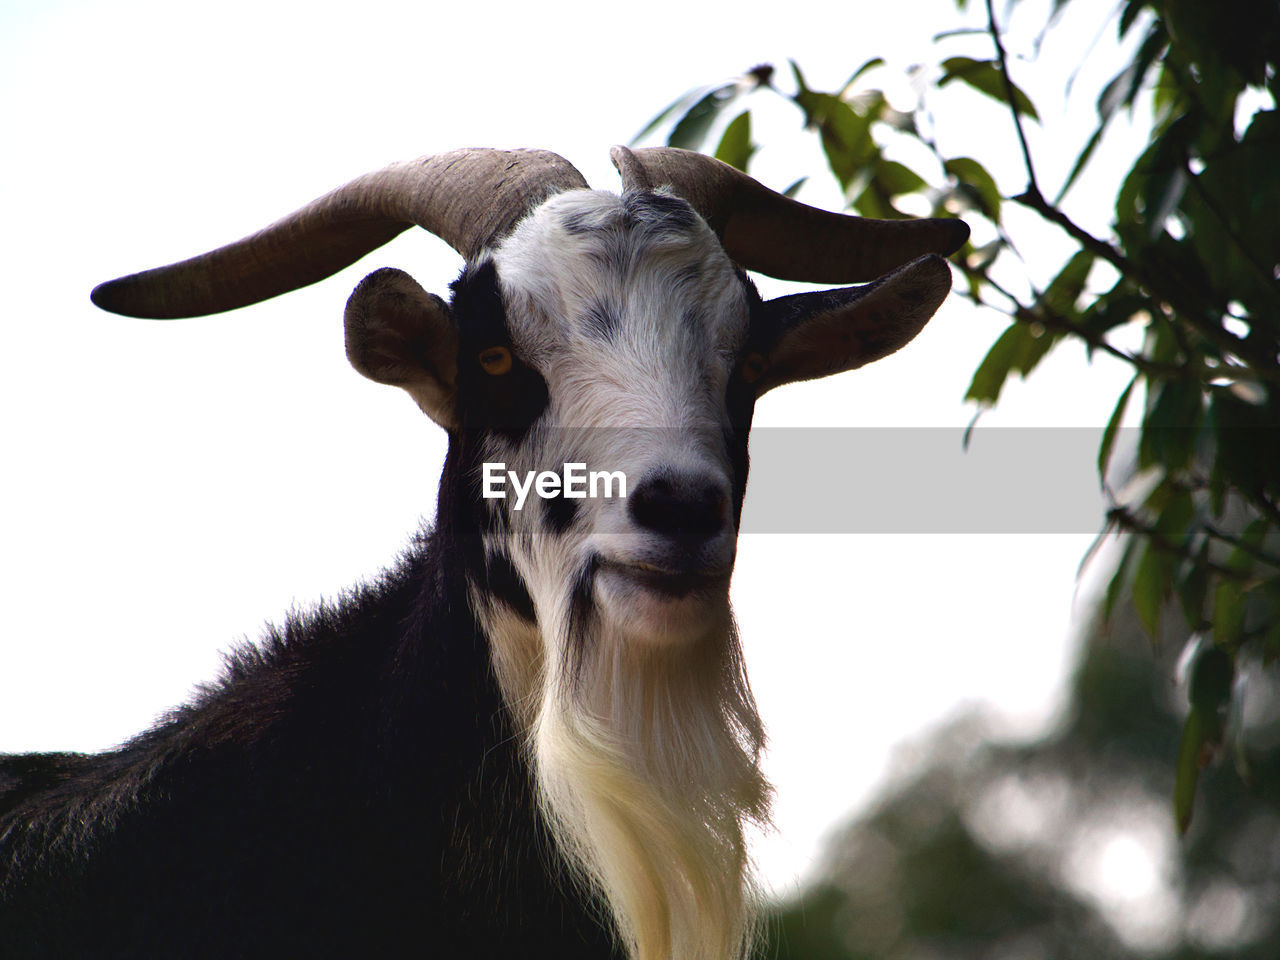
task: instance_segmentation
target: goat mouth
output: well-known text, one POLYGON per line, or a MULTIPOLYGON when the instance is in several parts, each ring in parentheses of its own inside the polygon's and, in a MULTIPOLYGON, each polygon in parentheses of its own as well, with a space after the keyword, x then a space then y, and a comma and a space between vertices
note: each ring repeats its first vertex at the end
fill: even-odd
POLYGON ((729 583, 731 571, 727 569, 683 568, 671 568, 644 562, 630 562, 604 561, 601 570, 624 579, 654 593, 673 598, 680 598, 696 594, 708 594, 725 590, 729 583))

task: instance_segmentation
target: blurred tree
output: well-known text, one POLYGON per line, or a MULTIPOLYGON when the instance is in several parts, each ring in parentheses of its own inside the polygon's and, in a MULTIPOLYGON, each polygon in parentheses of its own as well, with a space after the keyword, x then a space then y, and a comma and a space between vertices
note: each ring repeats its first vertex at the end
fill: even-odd
POLYGON ((1153 659, 1135 620, 1106 636, 1098 632, 1085 647, 1063 718, 1051 734, 1031 745, 1002 745, 983 740, 988 732, 974 719, 956 722, 928 741, 927 754, 861 817, 836 837, 807 892, 775 913, 760 957, 803 960, 991 959, 1102 960, 1140 955, 1150 960, 1272 960, 1280 955, 1280 754, 1280 715, 1272 689, 1269 707, 1245 718, 1254 750, 1237 761, 1249 770, 1249 785, 1219 765, 1205 775, 1201 801, 1207 812, 1177 844, 1167 798, 1176 777, 1175 750, 1189 707, 1167 679, 1172 653, 1153 659))
MULTIPOLYGON (((973 240, 956 257, 963 295, 1010 320, 975 373, 966 397, 983 409, 994 404, 1011 375, 1027 376, 1056 344, 1074 339, 1121 360, 1134 371, 1100 440, 1096 466, 1112 504, 1103 536, 1120 533, 1121 557, 1102 601, 1104 618, 1131 607, 1153 640, 1165 635, 1170 617, 1186 622, 1181 634, 1195 637, 1188 711, 1180 743, 1170 747, 1177 773, 1171 788, 1179 829, 1188 829, 1200 770, 1223 745, 1233 700, 1239 701, 1244 658, 1272 661, 1280 654, 1280 117, 1276 109, 1280 47, 1280 4, 1273 0, 1120 0, 1113 17, 1127 59, 1097 99, 1094 130, 1080 142, 1055 146, 1075 159, 1066 175, 1055 185, 1041 180, 1025 131, 1040 120, 1036 105, 1014 80, 992 0, 985 0, 985 25, 938 35, 938 62, 911 69, 919 99, 910 110, 897 109, 867 80, 884 62, 867 61, 836 91, 814 90, 796 63, 785 86, 767 64, 739 79, 687 94, 658 115, 637 140, 667 128, 669 145, 700 149, 719 131, 715 156, 745 170, 755 154, 750 96, 776 97, 797 108, 806 130, 818 137, 830 171, 854 212, 873 217, 963 214, 974 227, 973 240), (936 135, 931 100, 957 90, 1004 105, 1016 145, 1023 189, 1006 197, 989 170, 1005 157, 952 155, 936 135), (1063 202, 1090 173, 1090 159, 1109 146, 1118 115, 1149 116, 1147 143, 1133 156, 1107 216, 1069 217, 1063 202), (1069 240, 1073 250, 1042 285, 1034 284, 1018 257, 1029 218, 1009 216, 1011 204, 1029 211, 1069 240), (1122 490, 1110 465, 1127 407, 1141 403, 1141 425, 1122 490), (1122 330, 1142 327, 1141 345, 1128 347, 1122 330), (1091 233, 1079 223, 1110 221, 1106 235, 1091 233), (889 154, 923 157, 911 168, 889 154), (972 56, 974 40, 981 39, 988 52, 972 56)), ((1055 0, 1020 69, 1033 70, 1044 46, 1067 41, 1055 28, 1078 0, 1055 0)))

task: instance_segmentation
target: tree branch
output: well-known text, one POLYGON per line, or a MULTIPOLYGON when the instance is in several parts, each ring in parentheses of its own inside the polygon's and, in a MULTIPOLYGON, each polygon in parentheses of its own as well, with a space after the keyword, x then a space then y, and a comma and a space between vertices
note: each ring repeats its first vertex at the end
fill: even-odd
POLYGON ((1159 551, 1182 559, 1189 560, 1225 578, 1237 581, 1245 581, 1249 579, 1247 574, 1211 560, 1202 560, 1193 552, 1183 545, 1174 542, 1154 526, 1144 522, 1126 508, 1119 505, 1107 511, 1107 520, 1114 523, 1121 531, 1138 534, 1145 538, 1159 551))
POLYGON ((1012 113, 1015 128, 1029 179, 1028 191, 1040 198, 1040 192, 1029 147, 1018 110, 1014 87, 1007 66, 1007 60, 994 11, 993 0, 985 0, 988 17, 988 30, 996 50, 998 67, 1001 75, 1008 103, 1012 113))
POLYGON ((1211 318, 1204 317, 1199 307, 1189 301, 1174 283, 1161 283, 1147 270, 1110 244, 1085 231, 1045 198, 1040 188, 1020 115, 992 0, 986 0, 989 33, 996 51, 997 63, 1028 177, 1028 185, 1023 194, 1009 198, 1037 212, 1043 218, 1059 226, 1085 249, 1108 262, 1123 275, 1173 306, 1183 320, 1221 349, 1249 359, 1254 364, 1261 367, 1274 366, 1274 358, 1270 358, 1211 318))
POLYGON ((1257 546, 1246 542, 1240 536, 1224 531, 1209 523, 1203 523, 1202 527, 1209 536, 1229 544, 1251 556, 1256 560, 1280 570, 1280 558, 1257 546))

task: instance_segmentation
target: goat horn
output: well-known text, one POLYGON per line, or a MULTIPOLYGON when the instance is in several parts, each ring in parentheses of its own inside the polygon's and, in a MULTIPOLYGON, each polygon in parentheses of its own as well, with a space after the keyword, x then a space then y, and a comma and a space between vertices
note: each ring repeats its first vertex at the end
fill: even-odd
POLYGON ((153 319, 201 316, 252 304, 327 278, 415 224, 442 238, 468 260, 513 228, 529 211, 554 193, 588 186, 575 167, 551 151, 465 149, 396 164, 357 178, 249 237, 197 257, 101 284, 90 295, 95 305, 112 312, 153 319))
POLYGON ((740 265, 775 278, 832 284, 871 281, 927 253, 948 255, 959 249, 969 236, 969 227, 959 219, 875 220, 833 213, 802 204, 770 189, 734 167, 706 155, 675 148, 646 148, 633 151, 618 145, 610 153, 626 188, 646 190, 668 185, 699 212, 719 236, 728 255, 740 265))

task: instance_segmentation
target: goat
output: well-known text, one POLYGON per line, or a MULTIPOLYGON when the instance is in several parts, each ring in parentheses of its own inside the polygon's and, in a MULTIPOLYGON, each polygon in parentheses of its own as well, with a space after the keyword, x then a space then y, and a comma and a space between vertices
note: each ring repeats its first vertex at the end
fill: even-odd
POLYGON ((758 767, 764 735, 749 688, 727 595, 748 470, 747 437, 756 398, 775 386, 855 368, 899 349, 920 331, 950 290, 949 255, 969 234, 960 220, 870 221, 805 207, 713 159, 675 149, 613 150, 624 192, 594 192, 564 159, 543 151, 467 150, 423 158, 359 178, 246 239, 187 261, 99 285, 92 299, 109 311, 153 319, 203 315, 254 303, 327 277, 415 224, 443 238, 466 259, 447 304, 399 270, 378 269, 359 284, 345 307, 346 354, 361 375, 402 388, 449 436, 434 524, 383 581, 301 616, 229 656, 223 678, 151 730, 109 753, 0 757, 0 951, 6 957, 627 957, 633 960, 727 960, 750 949, 754 900, 743 839, 744 824, 767 820, 769 789, 758 767), (563 464, 588 464, 624 478, 626 497, 586 497, 550 483, 526 500, 486 496, 494 469, 520 477, 563 464), (864 285, 761 300, 745 270, 790 279, 864 285))

